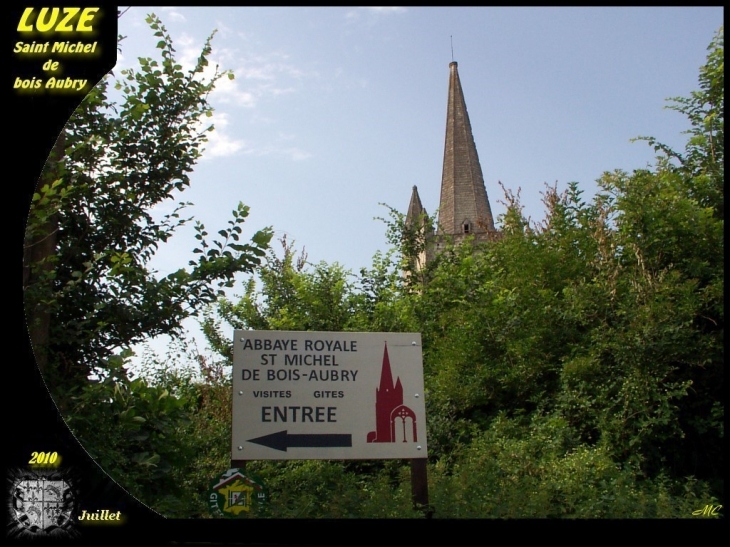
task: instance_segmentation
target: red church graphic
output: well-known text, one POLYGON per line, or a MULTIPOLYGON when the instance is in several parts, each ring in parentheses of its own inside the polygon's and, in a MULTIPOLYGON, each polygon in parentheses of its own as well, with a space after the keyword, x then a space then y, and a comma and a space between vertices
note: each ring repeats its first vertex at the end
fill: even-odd
POLYGON ((368 433, 367 438, 367 443, 393 443, 402 438, 402 442, 409 442, 406 424, 409 419, 412 425, 412 442, 417 442, 417 432, 416 415, 411 409, 403 404, 403 387, 399 377, 394 385, 386 342, 384 353, 379 386, 376 390, 375 412, 376 416, 376 430, 368 433))

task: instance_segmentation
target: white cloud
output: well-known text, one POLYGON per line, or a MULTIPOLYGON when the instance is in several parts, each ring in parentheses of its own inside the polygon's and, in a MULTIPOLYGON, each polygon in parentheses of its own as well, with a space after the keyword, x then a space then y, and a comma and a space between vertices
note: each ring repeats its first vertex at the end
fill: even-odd
POLYGON ((201 159, 224 157, 234 155, 244 148, 246 145, 245 141, 231 138, 228 134, 215 131, 209 135, 209 141, 205 147, 205 151, 201 159))
POLYGON ((186 21, 185 16, 181 13, 174 7, 162 7, 162 11, 164 12, 164 19, 166 20, 168 19, 174 21, 186 21))
POLYGON ((348 24, 364 24, 367 26, 371 26, 376 24, 384 17, 386 17, 392 14, 399 14, 404 13, 408 10, 403 7, 370 7, 360 7, 350 10, 345 13, 345 18, 348 22, 348 24))
POLYGON ((370 6, 366 7, 359 8, 361 9, 372 11, 371 12, 387 14, 396 13, 402 13, 407 11, 405 7, 391 6, 393 7, 375 7, 370 6))
MULTIPOLYGON (((239 154, 259 157, 272 155, 289 159, 293 161, 301 161, 310 158, 312 154, 295 146, 280 146, 282 144, 256 145, 248 141, 232 137, 228 130, 230 123, 228 114, 223 112, 215 112, 211 118, 204 118, 199 125, 199 131, 213 124, 215 128, 214 131, 208 133, 208 141, 205 146, 205 150, 200 161, 239 154)), ((296 141, 296 134, 279 134, 279 142, 296 141)))
POLYGON ((290 148, 284 152, 289 155, 291 159, 295 161, 299 161, 307 159, 311 157, 310 153, 303 151, 297 148, 290 148))
POLYGON ((231 102, 246 107, 253 107, 262 98, 292 93, 296 91, 296 87, 289 82, 305 76, 304 72, 290 64, 279 61, 266 61, 259 58, 244 59, 244 62, 232 70, 236 78, 232 80, 225 78, 216 86, 217 97, 223 102, 231 102), (281 85, 283 79, 289 85, 281 85))
POLYGON ((249 66, 238 70, 242 73, 241 76, 246 79, 271 80, 275 79, 275 76, 272 70, 272 66, 249 66))
MULTIPOLYGON (((212 49, 207 65, 200 76, 201 80, 208 81, 222 70, 232 69, 234 79, 224 76, 218 80, 208 100, 217 108, 212 117, 202 119, 199 127, 201 131, 213 124, 216 130, 207 133, 208 139, 201 161, 236 155, 274 156, 293 161, 301 161, 311 157, 310 153, 296 146, 297 142, 293 135, 273 143, 244 139, 237 127, 229 127, 229 115, 217 109, 223 107, 234 116, 233 108, 243 108, 252 110, 247 116, 261 123, 268 121, 256 108, 262 101, 297 92, 303 79, 315 77, 316 73, 306 71, 294 64, 287 52, 277 51, 261 54, 241 51, 241 40, 230 41, 234 31, 224 24, 219 24, 220 34, 212 40, 212 49)), ((176 62, 182 66, 183 72, 189 72, 196 66, 207 36, 197 36, 191 32, 182 32, 172 37, 176 52, 176 62)))
POLYGON ((258 98, 254 93, 248 90, 241 90, 239 83, 235 80, 231 80, 225 77, 218 80, 214 93, 216 100, 224 104, 233 104, 247 108, 251 108, 255 106, 258 98))
MULTIPOLYGON (((193 47, 195 44, 195 39, 191 36, 185 33, 175 39, 174 45, 178 48, 181 46, 185 48, 190 48, 194 49, 193 47)), ((194 55, 196 58, 199 53, 198 49, 198 53, 192 52, 186 52, 189 62, 190 55, 194 55)))
POLYGON ((395 6, 387 7, 378 7, 368 6, 366 7, 360 7, 355 10, 348 11, 344 16, 348 19, 355 19, 359 18, 360 14, 365 10, 370 13, 388 15, 398 13, 404 13, 408 10, 404 7, 395 6))
POLYGON ((294 161, 301 161, 312 157, 312 154, 296 147, 263 146, 265 147, 247 147, 243 152, 244 154, 256 156, 266 156, 273 155, 287 158, 294 161))
POLYGON ((260 148, 253 148, 246 151, 247 154, 251 154, 255 156, 282 156, 294 161, 301 161, 313 157, 310 153, 295 147, 283 148, 276 146, 268 146, 260 148))
POLYGON ((301 161, 312 157, 312 154, 295 146, 280 146, 279 144, 258 146, 246 141, 236 141, 236 144, 241 144, 230 153, 236 153, 256 157, 273 156, 280 157, 294 161, 301 161))
MULTIPOLYGON (((201 77, 208 80, 214 76, 217 70, 232 69, 235 79, 224 77, 218 80, 214 93, 218 101, 248 108, 256 106, 257 102, 266 96, 276 96, 293 92, 297 89, 288 82, 307 76, 305 72, 288 62, 288 55, 280 53, 275 53, 265 56, 248 55, 242 57, 237 50, 224 47, 216 47, 214 42, 213 51, 201 77), (286 85, 282 85, 282 80, 286 80, 286 85)), ((187 71, 192 70, 196 64, 204 44, 185 33, 174 39, 178 53, 177 62, 187 71)))
POLYGON ((202 160, 211 158, 231 156, 237 153, 246 146, 246 142, 242 140, 231 137, 227 130, 229 123, 228 114, 223 112, 214 112, 212 117, 201 120, 199 126, 201 130, 211 125, 215 127, 214 131, 207 133, 208 141, 205 146, 205 150, 202 156, 202 160))

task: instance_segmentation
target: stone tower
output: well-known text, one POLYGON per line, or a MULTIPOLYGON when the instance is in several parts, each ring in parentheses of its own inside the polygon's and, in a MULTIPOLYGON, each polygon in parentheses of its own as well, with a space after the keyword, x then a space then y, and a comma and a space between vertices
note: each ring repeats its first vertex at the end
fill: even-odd
MULTIPOLYGON (((450 71, 447 110, 445 144, 438 221, 438 228, 434 231, 431 226, 425 224, 421 226, 428 242, 426 248, 417 261, 419 269, 433 258, 443 247, 448 237, 458 244, 471 235, 473 242, 479 242, 497 239, 500 234, 495 228, 493 216, 486 189, 458 72, 458 64, 452 61, 449 66, 450 71)), ((426 211, 423 207, 416 187, 414 185, 405 224, 412 227, 421 214, 425 218, 426 211)))

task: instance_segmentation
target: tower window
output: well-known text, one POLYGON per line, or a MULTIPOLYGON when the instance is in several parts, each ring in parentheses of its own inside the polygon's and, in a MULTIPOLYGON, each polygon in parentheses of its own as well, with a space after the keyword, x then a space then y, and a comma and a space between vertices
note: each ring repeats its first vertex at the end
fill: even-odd
POLYGON ((469 234, 470 232, 470 225, 467 221, 463 226, 463 230, 465 234, 469 234))

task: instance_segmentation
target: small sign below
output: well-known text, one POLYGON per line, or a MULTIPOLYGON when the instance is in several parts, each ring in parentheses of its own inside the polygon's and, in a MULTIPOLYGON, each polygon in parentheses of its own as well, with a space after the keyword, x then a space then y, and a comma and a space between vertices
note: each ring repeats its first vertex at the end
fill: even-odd
POLYGON ((223 473, 220 477, 211 482, 209 490, 209 508, 212 514, 217 517, 238 517, 249 513, 253 510, 259 510, 268 498, 268 492, 261 479, 251 473, 239 468, 232 468, 223 473))

